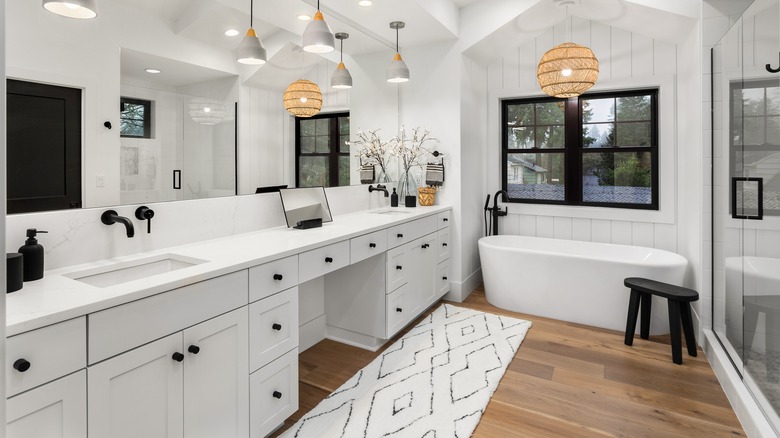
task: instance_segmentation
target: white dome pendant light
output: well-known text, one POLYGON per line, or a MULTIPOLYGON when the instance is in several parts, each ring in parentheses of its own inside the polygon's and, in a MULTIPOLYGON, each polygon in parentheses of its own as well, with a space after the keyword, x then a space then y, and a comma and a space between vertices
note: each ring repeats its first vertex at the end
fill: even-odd
POLYGON ((319 0, 317 1, 317 12, 307 26, 303 34, 302 41, 302 47, 304 51, 311 53, 316 53, 320 54, 335 51, 335 43, 334 36, 330 28, 324 19, 324 17, 320 10, 319 0))
POLYGON ((98 0, 69 0, 65 1, 61 0, 42 0, 42 4, 45 9, 53 13, 70 18, 83 19, 91 19, 97 17, 98 7, 98 0))
POLYGON ((261 65, 266 63, 267 57, 266 49, 265 49, 253 28, 253 0, 250 0, 250 27, 239 44, 237 50, 237 62, 248 65, 261 65))
POLYGON ((386 76, 387 82, 394 83, 399 83, 408 82, 410 79, 410 73, 406 64, 403 60, 400 54, 398 37, 399 29, 405 28, 405 22, 396 21, 389 23, 389 27, 396 30, 396 52, 393 60, 387 69, 386 76))
POLYGON ((348 33, 339 32, 334 35, 336 39, 340 40, 341 45, 340 62, 336 70, 332 75, 331 84, 332 88, 341 89, 347 89, 352 88, 352 79, 351 75, 343 63, 343 41, 349 38, 348 33))

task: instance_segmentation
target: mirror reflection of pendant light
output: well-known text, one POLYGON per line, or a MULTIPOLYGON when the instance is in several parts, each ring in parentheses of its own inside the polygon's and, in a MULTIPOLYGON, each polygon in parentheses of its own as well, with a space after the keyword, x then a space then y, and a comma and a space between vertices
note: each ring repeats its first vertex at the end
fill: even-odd
POLYGON ((340 40, 341 46, 340 62, 336 70, 332 75, 331 84, 332 88, 341 89, 347 89, 352 88, 352 79, 351 75, 343 63, 343 41, 349 38, 348 33, 339 32, 334 35, 336 39, 340 40))
MULTIPOLYGON (((554 47, 544 54, 539 62, 537 70, 537 78, 542 91, 551 96, 562 98, 576 97, 588 90, 596 83, 599 73, 599 62, 590 48, 570 42, 565 42, 554 47)), ((571 32, 567 6, 577 4, 576 0, 556 0, 556 4, 560 7, 566 7, 567 31, 571 42, 571 32)))
POLYGON ((396 52, 393 60, 387 69, 386 76, 387 82, 394 83, 402 83, 410 80, 410 73, 408 67, 401 57, 399 49, 399 42, 398 37, 399 29, 405 28, 405 22, 395 21, 390 23, 390 28, 395 29, 396 31, 396 52))
POLYGON ((302 41, 302 47, 304 51, 312 53, 328 53, 335 50, 335 43, 334 36, 330 28, 324 19, 324 17, 320 10, 319 0, 317 2, 317 12, 307 26, 303 34, 302 41))
POLYGON ((215 125, 220 123, 224 120, 226 112, 224 102, 214 99, 195 97, 189 103, 189 115, 194 122, 204 125, 215 125))
POLYGON ((65 1, 61 0, 42 0, 42 4, 44 8, 53 13, 70 18, 85 19, 91 19, 97 17, 98 7, 98 0, 69 0, 65 1))
POLYGON ((237 62, 249 65, 261 65, 266 63, 267 57, 266 49, 265 49, 253 28, 253 0, 250 0, 250 27, 238 46, 237 51, 237 62))
POLYGON ((284 105, 288 112, 297 117, 310 117, 319 113, 322 106, 322 94, 319 87, 313 82, 303 79, 299 79, 288 86, 283 96, 284 105))

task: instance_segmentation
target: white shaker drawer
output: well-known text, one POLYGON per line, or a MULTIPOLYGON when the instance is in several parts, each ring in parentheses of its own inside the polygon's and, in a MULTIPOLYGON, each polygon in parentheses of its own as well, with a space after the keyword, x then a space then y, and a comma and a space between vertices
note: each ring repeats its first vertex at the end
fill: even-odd
POLYGON ((451 249, 450 228, 444 228, 439 230, 437 234, 438 258, 438 264, 450 258, 451 253, 451 249))
POLYGON ((329 245, 299 254, 299 282, 302 283, 349 265, 350 261, 350 245, 349 241, 343 241, 329 245))
POLYGON ((82 368, 86 368, 86 350, 87 336, 86 317, 80 317, 10 337, 6 340, 6 398, 53 380, 82 368))
POLYGON ((451 212, 452 211, 448 210, 443 212, 438 213, 437 217, 438 221, 438 229, 441 229, 449 227, 451 219, 450 220, 451 215, 450 214, 451 212))
POLYGON ((283 259, 277 260, 258 266, 249 269, 249 302, 253 302, 294 286, 298 285, 298 256, 294 255, 283 259))
POLYGON ((265 437, 298 409, 298 349, 296 348, 283 356, 250 375, 250 437, 265 437))
POLYGON ((397 225, 387 229, 388 248, 393 248, 409 242, 436 231, 437 229, 437 215, 432 215, 423 218, 397 225))
POLYGON ((390 293, 404 284, 408 282, 407 276, 413 268, 413 264, 409 262, 408 251, 409 245, 395 248, 387 252, 387 258, 386 279, 387 283, 385 292, 390 293))
POLYGON ((444 295, 450 291, 450 261, 446 260, 438 264, 437 271, 436 283, 438 291, 438 298, 444 295))
POLYGON ((386 296, 386 330, 387 328, 386 338, 389 339, 397 333, 415 317, 419 306, 417 301, 419 301, 415 295, 416 291, 407 283, 392 293, 386 296))
POLYGON ((88 343, 89 347, 88 361, 90 365, 141 345, 248 304, 248 275, 246 270, 236 272, 183 287, 94 313, 89 315, 88 343))
POLYGON ((387 234, 386 230, 383 230, 350 239, 350 250, 351 264, 353 264, 384 252, 387 248, 387 234))
POLYGON ((250 344, 250 372, 259 369, 285 353, 298 346, 299 331, 298 316, 298 288, 295 287, 250 304, 249 308, 250 344))

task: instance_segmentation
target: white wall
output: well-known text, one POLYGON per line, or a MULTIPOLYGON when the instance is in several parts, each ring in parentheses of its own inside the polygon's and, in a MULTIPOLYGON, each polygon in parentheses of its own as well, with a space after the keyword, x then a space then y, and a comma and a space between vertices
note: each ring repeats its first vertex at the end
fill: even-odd
MULTIPOLYGON (((0 117, 0 193, 2 193, 0 205, 0 229, 5 228, 6 214, 6 143, 6 118, 4 115, 0 117)), ((0 298, 0 363, 6 363, 5 358, 5 329, 6 325, 5 318, 6 311, 5 298, 6 284, 0 285, 0 294, 2 294, 2 298, 0 298)), ((6 72, 6 49, 5 32, 0 32, 0 77, 4 77, 6 72)), ((6 84, 4 80, 0 85, 0 108, 6 108, 6 84)), ((5 405, 5 397, 0 397, 0 424, 6 424, 5 405)), ((4 0, 0 0, 0 22, 5 23, 6 9, 6 4, 4 0)), ((5 372, 0 378, 0 393, 5 394, 6 387, 5 380, 5 372)), ((6 267, 4 263, 0 268, 0 278, 6 278, 6 267)), ((5 245, 6 239, 5 234, 0 234, 0 245, 5 245)), ((0 433, 0 436, 4 436, 4 427, 0 433)))

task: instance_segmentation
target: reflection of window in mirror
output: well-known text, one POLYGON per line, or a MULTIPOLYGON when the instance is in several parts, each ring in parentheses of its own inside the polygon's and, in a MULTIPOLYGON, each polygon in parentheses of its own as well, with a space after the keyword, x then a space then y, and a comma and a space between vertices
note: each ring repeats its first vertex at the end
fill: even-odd
POLYGON ((121 97, 120 114, 120 137, 143 138, 151 138, 151 113, 152 101, 121 97))
POLYGON ((76 208, 81 208, 81 178, 82 94, 80 89, 8 79, 7 84, 7 213, 19 213, 76 208))
POLYGON ((296 117, 295 121, 296 143, 296 177, 297 187, 311 187, 320 186, 329 187, 350 185, 350 153, 349 140, 350 120, 348 111, 339 113, 319 114, 313 117, 303 118, 296 117))

